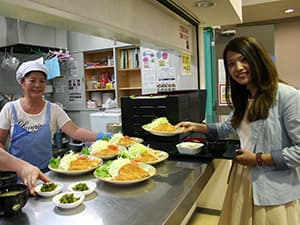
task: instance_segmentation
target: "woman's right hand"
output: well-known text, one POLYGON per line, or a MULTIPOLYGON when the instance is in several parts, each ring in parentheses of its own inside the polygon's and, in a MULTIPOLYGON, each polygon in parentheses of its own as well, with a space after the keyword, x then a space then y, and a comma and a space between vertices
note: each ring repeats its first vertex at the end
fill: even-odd
POLYGON ((194 131, 193 130, 193 123, 188 121, 182 121, 184 122, 180 122, 174 126, 177 128, 175 129, 180 128, 182 129, 183 127, 183 132, 185 133, 194 131))
POLYGON ((182 121, 175 125, 176 128, 183 128, 183 133, 194 132, 200 132, 206 134, 208 133, 207 125, 203 123, 199 123, 187 121, 182 121))

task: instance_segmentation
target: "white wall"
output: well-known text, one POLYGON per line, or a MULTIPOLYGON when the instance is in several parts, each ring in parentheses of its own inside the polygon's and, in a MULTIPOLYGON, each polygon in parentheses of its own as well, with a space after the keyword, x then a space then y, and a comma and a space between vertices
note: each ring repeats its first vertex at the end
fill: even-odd
POLYGON ((300 81, 299 77, 300 71, 300 61, 299 63, 300 55, 300 19, 295 21, 276 24, 275 29, 275 61, 280 77, 285 81, 291 85, 299 89, 300 87, 300 81))

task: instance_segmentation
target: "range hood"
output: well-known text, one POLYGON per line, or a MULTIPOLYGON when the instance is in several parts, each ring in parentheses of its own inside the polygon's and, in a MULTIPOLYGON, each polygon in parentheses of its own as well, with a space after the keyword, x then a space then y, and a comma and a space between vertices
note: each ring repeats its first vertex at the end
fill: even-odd
POLYGON ((0 28, 1 32, 0 37, 0 52, 4 52, 6 48, 9 52, 9 48, 13 47, 13 53, 34 54, 34 52, 39 51, 47 52, 50 49, 54 49, 67 48, 67 31, 53 27, 46 26, 23 21, 21 20, 5 17, 0 17, 0 28))

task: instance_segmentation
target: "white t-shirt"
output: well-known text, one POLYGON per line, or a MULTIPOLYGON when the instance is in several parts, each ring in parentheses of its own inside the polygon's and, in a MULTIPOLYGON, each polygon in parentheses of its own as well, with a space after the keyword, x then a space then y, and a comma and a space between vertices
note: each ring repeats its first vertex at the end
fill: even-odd
POLYGON ((241 144, 241 149, 253 150, 252 147, 252 138, 251 121, 250 123, 247 119, 248 114, 248 110, 250 106, 251 105, 253 100, 249 100, 251 101, 248 101, 248 106, 246 112, 242 121, 239 129, 240 131, 239 136, 241 144))
MULTIPOLYGON (((20 99, 13 101, 13 103, 17 113, 18 122, 20 126, 31 132, 36 130, 46 123, 46 118, 47 104, 51 104, 50 117, 50 121, 49 121, 52 137, 57 130, 62 128, 66 122, 70 121, 69 117, 64 110, 55 103, 51 103, 47 101, 44 107, 40 113, 36 114, 29 114, 24 111, 20 103, 20 99)), ((3 108, 0 113, 0 129, 6 130, 10 129, 10 136, 12 136, 14 123, 13 113, 12 108, 8 102, 3 108)))

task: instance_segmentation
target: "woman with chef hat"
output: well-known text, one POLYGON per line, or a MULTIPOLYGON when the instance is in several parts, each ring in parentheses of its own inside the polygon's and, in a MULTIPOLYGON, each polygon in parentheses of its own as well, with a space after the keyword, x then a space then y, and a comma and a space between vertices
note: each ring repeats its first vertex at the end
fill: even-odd
POLYGON ((6 141, 10 136, 10 141, 9 152, 17 157, 29 162, 42 170, 46 170, 50 159, 52 156, 52 138, 57 129, 61 129, 66 134, 73 139, 85 141, 94 141, 102 138, 106 136, 110 137, 112 133, 102 132, 94 132, 77 126, 69 117, 62 108, 60 108, 57 104, 46 101, 43 97, 46 86, 48 71, 44 64, 42 64, 37 61, 28 61, 21 64, 16 73, 16 78, 18 82, 22 87, 24 96, 17 100, 10 102, 5 105, 0 113, 0 147, 5 148, 6 141))

